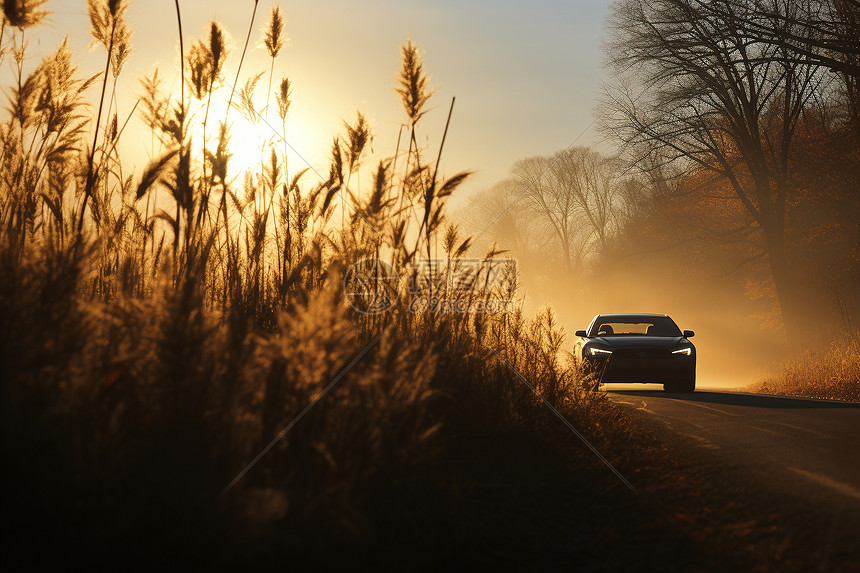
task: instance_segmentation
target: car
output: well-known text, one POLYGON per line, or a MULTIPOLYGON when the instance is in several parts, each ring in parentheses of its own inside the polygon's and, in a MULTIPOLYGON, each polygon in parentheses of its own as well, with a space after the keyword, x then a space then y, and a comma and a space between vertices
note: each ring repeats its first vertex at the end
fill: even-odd
POLYGON ((576 331, 577 340, 574 349, 574 355, 587 369, 595 374, 596 384, 607 383, 662 383, 665 390, 671 392, 694 392, 696 383, 696 348, 690 340, 695 334, 692 330, 681 330, 669 316, 664 314, 599 314, 593 318, 587 329, 576 331))

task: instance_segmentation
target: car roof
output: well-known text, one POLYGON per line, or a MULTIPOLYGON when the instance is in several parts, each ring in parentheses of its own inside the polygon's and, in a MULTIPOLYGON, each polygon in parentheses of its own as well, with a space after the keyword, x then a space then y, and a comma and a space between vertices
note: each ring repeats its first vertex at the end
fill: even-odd
POLYGON ((625 313, 623 314, 602 314, 596 315, 602 318, 607 318, 609 319, 617 317, 641 317, 645 318, 650 317, 669 317, 665 314, 641 313, 625 313))

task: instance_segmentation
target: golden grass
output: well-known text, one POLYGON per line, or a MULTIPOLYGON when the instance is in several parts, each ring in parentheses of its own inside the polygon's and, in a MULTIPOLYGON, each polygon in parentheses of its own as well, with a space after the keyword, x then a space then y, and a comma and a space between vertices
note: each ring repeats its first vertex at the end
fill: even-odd
POLYGON ((778 373, 750 386, 750 391, 772 394, 860 402, 860 338, 855 334, 833 342, 827 348, 807 351, 794 358, 785 361, 780 365, 778 373))
MULTIPOLYGON (((96 80, 79 79, 65 44, 27 75, 23 47, 12 50, 19 77, 10 92, 9 115, 0 127, 0 399, 5 465, 4 512, 19 523, 20 548, 37 539, 77 554, 101 547, 131 551, 142 537, 167 546, 182 538, 187 553, 219 534, 242 528, 251 502, 260 491, 273 492, 290 536, 313 543, 319 531, 349 539, 394 535, 405 510, 388 504, 387 489, 421 480, 445 446, 442 429, 469 426, 529 428, 545 406, 519 379, 520 374, 590 435, 610 439, 615 413, 606 399, 583 388, 581 374, 563 353, 563 336, 550 312, 528 321, 519 310, 511 314, 411 312, 403 304, 376 315, 356 313, 344 299, 343 276, 352 263, 370 257, 380 258, 407 278, 409 268, 444 232, 445 267, 429 292, 447 294, 446 279, 471 242, 446 223, 445 203, 469 174, 440 178, 422 159, 415 134, 430 90, 416 46, 405 46, 400 92, 412 132, 404 166, 391 159, 380 161, 364 196, 352 188, 373 133, 362 113, 333 143, 329 179, 309 186, 300 172, 288 174, 286 149, 275 141, 256 173, 231 172, 229 124, 221 121, 207 146, 193 142, 188 129, 194 115, 207 116, 212 91, 223 87, 224 31, 213 23, 207 41, 197 41, 181 59, 184 78, 179 98, 162 94, 158 73, 143 81, 142 118, 164 148, 136 180, 124 176, 116 144, 122 133, 113 121, 101 133, 100 114, 84 104, 83 91, 96 80), (319 401, 226 496, 221 490, 317 397, 319 401), (339 227, 333 219, 337 209, 347 214, 339 227)), ((131 33, 122 19, 123 3, 91 1, 94 33, 107 51, 105 69, 121 74, 116 31, 125 51, 131 33)), ((517 277, 509 275, 501 284, 456 296, 470 310, 492 297, 513 301, 517 277)), ((259 75, 250 74, 237 111, 256 121, 253 97, 259 75)), ((285 77, 275 96, 282 122, 289 111, 292 86, 285 77)), ((442 496, 457 478, 453 472, 429 484, 442 496)), ((409 284, 405 279, 393 286, 393 298, 407 300, 409 284)), ((276 21, 268 27, 267 40, 274 43, 282 32, 276 21)), ((101 82, 102 106, 109 79, 106 72, 101 82)))

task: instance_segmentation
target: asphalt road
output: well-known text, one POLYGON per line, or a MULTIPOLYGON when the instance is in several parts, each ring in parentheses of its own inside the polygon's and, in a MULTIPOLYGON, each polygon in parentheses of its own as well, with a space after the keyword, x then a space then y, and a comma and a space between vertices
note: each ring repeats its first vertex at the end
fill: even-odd
POLYGON ((694 393, 671 394, 660 391, 614 391, 610 385, 607 390, 612 399, 646 413, 672 431, 687 438, 686 442, 694 455, 710 451, 713 455, 704 457, 722 465, 724 469, 744 480, 752 480, 770 491, 815 504, 824 504, 836 509, 860 515, 860 405, 830 401, 777 397, 740 393, 699 391, 694 393))

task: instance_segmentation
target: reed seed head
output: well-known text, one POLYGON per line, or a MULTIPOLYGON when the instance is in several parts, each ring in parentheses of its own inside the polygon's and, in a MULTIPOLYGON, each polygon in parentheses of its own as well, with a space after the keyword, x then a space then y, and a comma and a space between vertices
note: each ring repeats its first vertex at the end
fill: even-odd
POLYGON ((283 120, 285 120, 292 102, 292 84, 288 77, 285 76, 280 83, 278 94, 276 94, 276 99, 278 106, 279 117, 283 120))
POLYGON ((212 65, 210 78, 213 83, 219 79, 227 54, 227 49, 224 30, 214 21, 210 25, 209 50, 212 65))
POLYGON ((286 42, 286 38, 284 34, 284 20, 277 5, 271 11, 269 20, 264 30, 264 37, 263 42, 271 59, 276 59, 281 50, 284 46, 286 42))
POLYGON ((203 99, 208 93, 210 85, 210 80, 212 73, 212 62, 208 47, 202 42, 198 40, 191 47, 187 56, 188 80, 193 96, 199 100, 203 99))
POLYGON ((401 49, 402 61, 400 74, 398 79, 399 87, 395 89, 401 97, 402 104, 412 124, 416 123, 424 114, 423 107, 435 91, 428 88, 428 78, 424 71, 422 59, 417 46, 409 39, 401 49))
POLYGON ((228 51, 224 32, 220 25, 213 21, 210 25, 208 43, 198 39, 191 47, 186 60, 189 71, 188 82, 195 99, 201 99, 205 98, 221 78, 221 74, 228 51))
POLYGON ((3 10, 6 20, 9 24, 22 30, 38 24, 47 16, 48 12, 40 9, 45 4, 47 0, 3 0, 3 10))
POLYGON ((347 137, 348 141, 347 148, 347 161, 351 172, 359 163, 361 156, 366 146, 372 141, 372 137, 369 124, 364 115, 359 110, 354 126, 344 122, 347 132, 347 137))
POLYGON ((88 0, 88 13, 91 24, 91 33, 94 38, 94 44, 100 44, 109 51, 112 59, 111 63, 116 68, 121 68, 130 53, 130 41, 132 33, 126 22, 125 17, 127 6, 123 0, 88 0))

